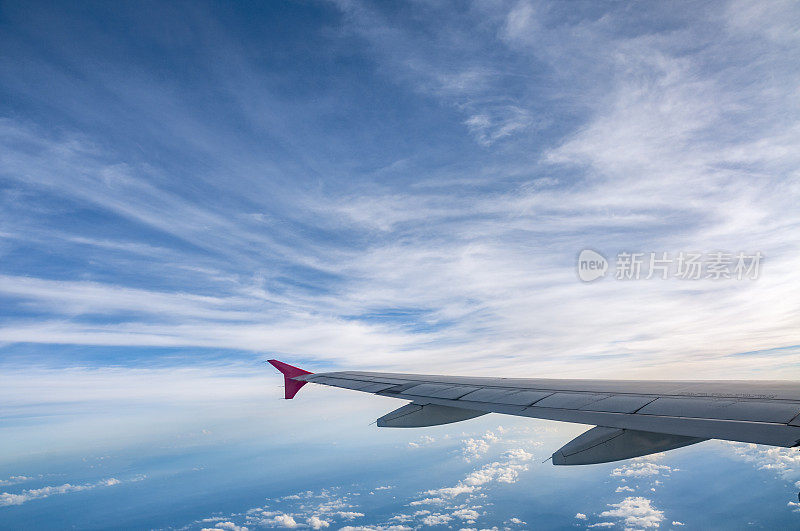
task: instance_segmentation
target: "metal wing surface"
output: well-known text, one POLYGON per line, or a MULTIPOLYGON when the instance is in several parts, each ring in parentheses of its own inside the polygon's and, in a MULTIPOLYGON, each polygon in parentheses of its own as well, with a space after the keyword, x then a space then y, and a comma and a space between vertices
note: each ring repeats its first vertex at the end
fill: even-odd
POLYGON ((406 400, 411 402, 377 420, 380 427, 421 427, 460 421, 490 413, 497 413, 598 426, 578 437, 553 454, 553 464, 586 464, 613 461, 667 450, 711 439, 719 439, 789 447, 800 444, 800 383, 787 381, 660 381, 498 378, 348 371, 312 374, 274 360, 270 360, 286 377, 286 398, 291 398, 304 384, 309 382, 406 400))

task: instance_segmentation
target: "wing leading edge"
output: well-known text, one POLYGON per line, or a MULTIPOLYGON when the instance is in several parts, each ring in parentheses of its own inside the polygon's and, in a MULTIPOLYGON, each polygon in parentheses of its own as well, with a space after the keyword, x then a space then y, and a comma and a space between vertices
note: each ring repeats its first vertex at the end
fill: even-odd
POLYGON ((553 454, 553 463, 559 465, 602 463, 661 452, 710 439, 719 439, 789 447, 800 445, 800 383, 785 381, 665 381, 577 380, 465 377, 348 371, 313 374, 276 360, 268 361, 284 374, 287 398, 291 398, 308 382, 403 399, 411 402, 378 419, 379 427, 423 427, 462 421, 492 412, 520 416, 592 425, 596 426, 568 443, 553 454))

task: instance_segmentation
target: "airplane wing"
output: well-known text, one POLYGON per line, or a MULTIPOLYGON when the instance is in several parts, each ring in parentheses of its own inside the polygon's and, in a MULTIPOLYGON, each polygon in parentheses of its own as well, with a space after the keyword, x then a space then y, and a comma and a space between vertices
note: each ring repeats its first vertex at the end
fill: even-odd
POLYGON ((661 381, 497 378, 348 371, 313 374, 276 360, 268 361, 285 375, 285 398, 292 399, 302 386, 309 382, 401 399, 409 403, 379 418, 378 427, 421 427, 451 423, 484 415, 490 412, 591 425, 596 426, 574 439, 553 454, 553 463, 557 465, 589 464, 615 461, 673 449, 710 439, 718 439, 788 447, 800 446, 800 382, 782 381, 661 381))

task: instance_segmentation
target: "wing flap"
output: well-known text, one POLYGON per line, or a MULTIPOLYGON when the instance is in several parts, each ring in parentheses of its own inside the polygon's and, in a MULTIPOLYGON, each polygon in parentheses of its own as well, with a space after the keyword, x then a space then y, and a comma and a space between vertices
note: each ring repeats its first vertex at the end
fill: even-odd
MULTIPOLYGON (((319 383, 332 386, 354 390, 360 390, 376 384, 371 382, 329 377, 323 376, 317 376, 306 380, 315 383, 319 383)), ((392 385, 386 384, 382 384, 389 387, 392 385)))
POLYGON ((512 389, 490 388, 482 388, 461 397, 460 400, 505 404, 514 405, 528 406, 554 393, 545 391, 523 391, 512 389))
POLYGON ((565 409, 577 409, 610 397, 606 394, 582 393, 555 393, 535 403, 536 407, 543 407, 565 409))
POLYGON ((581 407, 580 409, 584 410, 608 412, 619 413, 634 413, 656 399, 655 397, 651 396, 623 395, 614 395, 596 402, 591 403, 581 407))
POLYGON ((778 401, 769 402, 754 400, 741 400, 674 398, 663 397, 655 400, 641 409, 638 413, 645 415, 655 415, 677 417, 706 418, 763 422, 787 424, 800 412, 800 402, 778 401))
POLYGON ((457 386, 433 384, 422 384, 406 389, 405 394, 419 396, 450 399, 457 399, 471 392, 478 390, 478 387, 457 386))

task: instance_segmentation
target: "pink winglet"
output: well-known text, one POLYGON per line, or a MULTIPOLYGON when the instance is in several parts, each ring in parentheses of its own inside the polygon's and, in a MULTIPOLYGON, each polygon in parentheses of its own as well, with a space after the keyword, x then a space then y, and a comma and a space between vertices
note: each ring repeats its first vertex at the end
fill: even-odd
POLYGON ((273 359, 267 361, 271 364, 284 375, 285 385, 285 399, 292 399, 297 393, 307 382, 295 380, 292 378, 313 373, 273 359))

